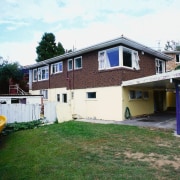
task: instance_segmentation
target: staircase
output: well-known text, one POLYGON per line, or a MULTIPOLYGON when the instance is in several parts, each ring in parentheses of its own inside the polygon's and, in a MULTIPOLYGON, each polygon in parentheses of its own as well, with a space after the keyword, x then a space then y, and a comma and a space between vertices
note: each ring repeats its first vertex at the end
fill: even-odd
POLYGON ((19 95, 17 94, 22 95, 26 95, 30 94, 26 92, 21 89, 18 84, 14 85, 9 85, 9 94, 16 94, 19 95))

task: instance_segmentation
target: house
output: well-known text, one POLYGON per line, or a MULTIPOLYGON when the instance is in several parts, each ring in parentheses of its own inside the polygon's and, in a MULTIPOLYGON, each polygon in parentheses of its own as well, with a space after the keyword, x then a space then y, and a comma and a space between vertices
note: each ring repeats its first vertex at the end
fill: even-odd
POLYGON ((167 62, 166 69, 166 71, 170 71, 175 70, 176 67, 180 65, 180 51, 163 51, 163 53, 173 58, 172 59, 172 60, 167 62))
POLYGON ((128 38, 121 36, 121 37, 68 53, 27 66, 29 70, 29 92, 33 95, 37 95, 42 94, 44 97, 44 103, 56 102, 56 112, 59 122, 77 118, 93 118, 107 120, 113 120, 120 121, 131 116, 137 116, 145 114, 150 114, 156 111, 162 111, 167 109, 166 100, 166 91, 169 89, 174 89, 174 83, 172 83, 172 78, 180 77, 179 70, 174 74, 166 74, 166 62, 172 59, 171 57, 161 52, 155 50, 128 38))

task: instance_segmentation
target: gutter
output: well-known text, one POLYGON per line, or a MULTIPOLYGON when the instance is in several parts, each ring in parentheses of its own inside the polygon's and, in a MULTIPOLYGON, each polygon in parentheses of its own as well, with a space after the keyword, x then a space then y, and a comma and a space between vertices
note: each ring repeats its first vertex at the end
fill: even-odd
POLYGON ((138 50, 143 51, 147 53, 155 56, 159 58, 167 61, 172 59, 173 58, 165 54, 155 50, 149 47, 143 45, 139 43, 129 39, 123 36, 120 37, 112 40, 107 41, 91 46, 81 49, 73 51, 75 52, 66 53, 62 55, 51 58, 37 63, 32 65, 28 65, 23 68, 27 69, 31 69, 37 67, 42 66, 55 62, 69 58, 82 54, 96 50, 104 48, 107 48, 111 46, 120 45, 125 45, 138 50))

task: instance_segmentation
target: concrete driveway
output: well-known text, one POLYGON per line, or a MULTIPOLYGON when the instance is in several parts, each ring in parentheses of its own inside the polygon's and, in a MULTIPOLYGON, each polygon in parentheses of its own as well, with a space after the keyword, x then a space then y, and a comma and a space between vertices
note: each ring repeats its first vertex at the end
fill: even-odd
POLYGON ((132 125, 136 126, 151 127, 159 128, 170 129, 176 130, 176 113, 174 112, 163 112, 159 113, 156 113, 148 116, 144 116, 137 118, 135 118, 131 120, 126 120, 119 123, 121 124, 132 125))
POLYGON ((174 112, 160 112, 162 113, 157 113, 147 116, 143 116, 136 118, 134 118, 122 121, 109 121, 105 120, 89 119, 77 119, 77 121, 81 121, 93 123, 108 124, 120 124, 136 126, 147 127, 161 128, 165 129, 169 129, 176 130, 176 113, 174 112))

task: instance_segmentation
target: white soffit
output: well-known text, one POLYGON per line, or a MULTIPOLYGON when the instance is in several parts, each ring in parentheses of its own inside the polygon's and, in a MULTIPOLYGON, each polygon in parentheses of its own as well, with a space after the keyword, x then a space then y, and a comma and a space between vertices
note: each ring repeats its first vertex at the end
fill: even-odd
POLYGON ((171 88, 175 88, 173 81, 173 79, 179 79, 180 81, 180 70, 175 70, 173 71, 164 73, 150 76, 145 77, 141 78, 133 79, 134 80, 123 81, 122 84, 123 87, 129 86, 138 87, 158 88, 166 88, 164 89, 171 88))

